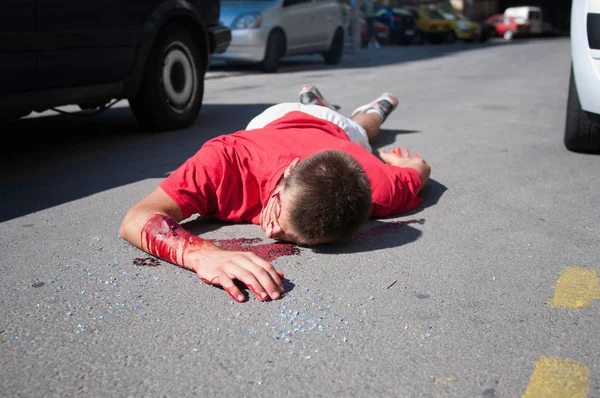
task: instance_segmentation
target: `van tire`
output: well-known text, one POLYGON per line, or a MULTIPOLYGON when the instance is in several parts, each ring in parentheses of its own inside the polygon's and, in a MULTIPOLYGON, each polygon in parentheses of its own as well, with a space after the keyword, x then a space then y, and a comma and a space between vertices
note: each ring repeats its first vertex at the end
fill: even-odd
POLYGON ((264 59, 260 64, 261 70, 265 73, 276 73, 281 59, 284 55, 286 50, 285 37, 283 33, 279 30, 273 30, 269 35, 264 59))
POLYGON ((203 101, 205 67, 198 46, 189 31, 179 24, 172 24, 164 27, 160 32, 148 56, 139 89, 135 96, 129 99, 130 108, 140 124, 151 131, 165 131, 184 128, 189 126, 196 120, 203 101))
POLYGON ((564 144, 567 149, 574 152, 589 153, 600 153, 600 127, 591 122, 586 112, 582 110, 578 95, 572 65, 571 70, 567 103, 566 122, 564 136, 564 144))
POLYGON ((329 50, 325 53, 323 55, 326 64, 333 65, 338 65, 341 61, 344 48, 344 35, 342 29, 338 28, 335 33, 329 50))

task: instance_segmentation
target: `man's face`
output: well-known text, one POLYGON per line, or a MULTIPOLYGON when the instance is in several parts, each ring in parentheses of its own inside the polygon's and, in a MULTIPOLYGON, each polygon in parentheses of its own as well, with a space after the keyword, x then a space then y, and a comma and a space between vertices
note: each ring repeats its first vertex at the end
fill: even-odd
POLYGON ((299 244, 306 244, 290 227, 289 218, 289 207, 292 203, 290 193, 284 193, 283 184, 278 184, 269 197, 261 212, 260 219, 260 225, 268 238, 273 239, 286 241, 299 244))

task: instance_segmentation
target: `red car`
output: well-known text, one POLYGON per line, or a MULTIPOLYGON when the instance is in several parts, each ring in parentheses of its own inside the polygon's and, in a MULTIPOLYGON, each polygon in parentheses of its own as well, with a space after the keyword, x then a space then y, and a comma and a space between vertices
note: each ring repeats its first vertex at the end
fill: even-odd
POLYGON ((526 36, 529 32, 529 28, 527 25, 519 24, 516 21, 514 17, 507 17, 502 14, 494 14, 485 20, 486 23, 492 26, 495 30, 495 35, 502 37, 507 40, 510 40, 518 36, 526 36))

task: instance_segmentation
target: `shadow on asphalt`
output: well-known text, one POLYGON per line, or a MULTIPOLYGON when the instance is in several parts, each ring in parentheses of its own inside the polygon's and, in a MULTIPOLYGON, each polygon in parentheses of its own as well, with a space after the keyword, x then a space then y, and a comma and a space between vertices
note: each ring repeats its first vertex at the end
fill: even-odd
POLYGON ((399 135, 402 135, 419 133, 421 131, 413 130, 386 129, 381 129, 379 134, 372 144, 374 155, 378 156, 376 149, 380 149, 388 145, 397 143, 396 137, 399 135))
POLYGON ((437 181, 430 179, 419 195, 424 199, 420 205, 411 211, 402 213, 402 220, 398 220, 398 216, 390 217, 387 222, 386 219, 370 220, 362 229, 353 240, 345 244, 335 244, 319 245, 311 247, 314 252, 329 254, 350 253, 356 253, 397 247, 414 242, 422 235, 421 231, 411 226, 414 224, 424 224, 426 220, 422 218, 406 219, 406 218, 417 214, 426 208, 436 204, 447 189, 447 187, 437 181))
POLYGON ((23 119, 13 123, 1 125, 0 129, 15 140, 13 144, 2 146, 0 161, 2 169, 0 176, 2 191, 0 198, 0 222, 8 220, 139 181, 154 178, 163 179, 191 156, 209 139, 243 129, 253 117, 274 104, 214 105, 204 105, 196 122, 188 129, 159 133, 153 133, 141 130, 128 107, 111 109, 95 117, 78 117, 62 115, 23 119))
MULTIPOLYGON (((389 45, 383 46, 379 49, 362 49, 355 53, 350 50, 345 50, 341 64, 332 66, 325 64, 321 55, 295 56, 284 57, 280 62, 279 73, 320 70, 334 70, 388 65, 419 61, 451 55, 467 51, 474 51, 497 46, 525 44, 531 40, 555 40, 560 38, 546 38, 528 39, 522 38, 508 42, 503 39, 491 39, 484 43, 467 43, 459 42, 452 44, 428 45, 411 45, 407 46, 397 45, 389 45)), ((209 67, 209 78, 218 77, 222 74, 234 73, 245 74, 263 74, 258 64, 229 63, 225 61, 214 59, 209 67)))
POLYGON ((316 253, 327 254, 359 253, 398 247, 414 242, 421 236, 422 232, 408 224, 415 223, 422 223, 422 220, 410 220, 406 222, 395 223, 378 220, 371 220, 366 224, 358 235, 348 243, 340 244, 324 244, 309 247, 316 253))
POLYGON ((429 207, 436 205, 441 197, 445 192, 448 188, 446 186, 435 180, 430 178, 429 180, 418 196, 423 198, 423 202, 413 210, 403 213, 403 217, 408 216, 414 215, 419 213, 423 210, 429 207))

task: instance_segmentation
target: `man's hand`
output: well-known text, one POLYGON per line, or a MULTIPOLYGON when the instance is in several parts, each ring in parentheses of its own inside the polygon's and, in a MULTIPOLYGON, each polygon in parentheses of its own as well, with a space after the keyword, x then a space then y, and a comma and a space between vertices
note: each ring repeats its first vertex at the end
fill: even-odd
POLYGON ((431 168, 427 162, 425 162, 416 152, 412 158, 408 149, 397 148, 386 152, 387 151, 382 150, 378 152, 382 160, 387 164, 394 166, 412 168, 419 172, 422 182, 422 187, 425 185, 429 178, 431 172, 431 168))
POLYGON ((227 251, 185 230, 179 223, 184 217, 178 205, 160 188, 156 188, 153 192, 129 210, 122 222, 119 234, 127 241, 144 251, 164 260, 195 272, 206 283, 221 286, 238 302, 244 301, 245 297, 233 281, 237 280, 247 285, 260 300, 279 299, 284 291, 281 273, 277 272, 271 264, 252 253, 227 251))
MULTIPOLYGON (((207 252, 202 252, 196 261, 197 265, 193 267, 198 276, 206 283, 222 287, 234 299, 239 302, 243 302, 245 297, 233 281, 237 279, 246 285, 256 296, 260 300, 279 299, 284 292, 283 281, 282 283, 283 274, 275 270, 272 264, 249 252, 233 252, 216 248, 207 252)), ((193 252, 188 254, 193 256, 193 252)))

